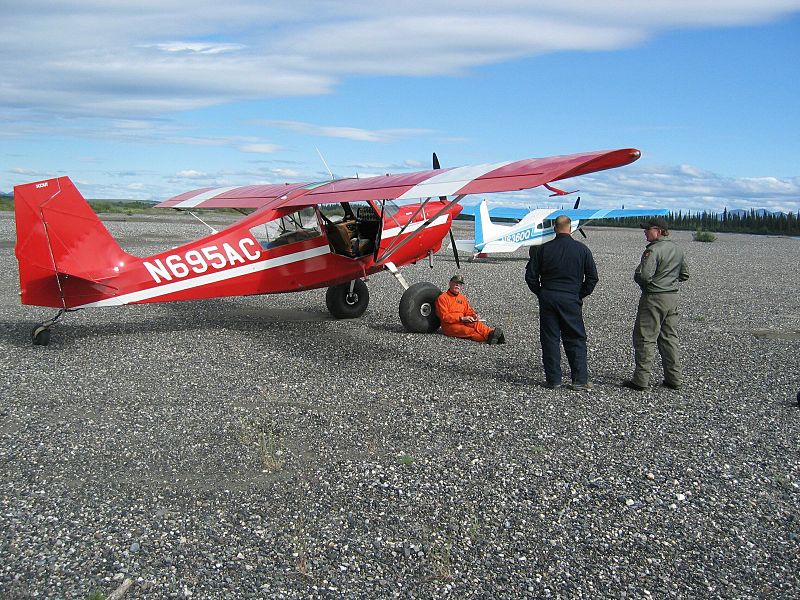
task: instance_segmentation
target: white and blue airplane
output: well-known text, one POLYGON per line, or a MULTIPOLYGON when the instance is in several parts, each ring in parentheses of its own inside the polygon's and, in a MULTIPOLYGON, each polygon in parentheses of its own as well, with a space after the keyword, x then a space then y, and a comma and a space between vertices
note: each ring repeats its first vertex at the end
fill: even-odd
POLYGON ((456 249, 460 252, 470 253, 473 258, 492 254, 513 252, 521 247, 540 245, 555 238, 554 221, 560 215, 568 215, 571 220, 571 234, 578 230, 586 237, 580 226, 592 219, 662 216, 669 214, 667 209, 578 209, 579 197, 573 209, 531 209, 508 207, 495 207, 491 212, 496 218, 515 219, 517 223, 510 225, 499 225, 491 221, 489 208, 485 199, 476 207, 464 207, 461 215, 474 215, 474 240, 455 240, 456 249))

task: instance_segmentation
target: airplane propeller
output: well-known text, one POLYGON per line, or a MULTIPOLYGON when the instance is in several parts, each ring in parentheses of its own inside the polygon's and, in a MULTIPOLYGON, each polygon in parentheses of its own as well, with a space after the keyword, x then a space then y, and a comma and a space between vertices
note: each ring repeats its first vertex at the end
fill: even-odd
MULTIPOLYGON (((456 244, 453 232, 452 233, 452 226, 449 230, 449 234, 456 264, 458 270, 460 270, 460 261, 456 244)), ((435 152, 433 152, 432 157, 432 166, 433 170, 437 170, 441 168, 439 160, 435 152)), ((442 202, 446 201, 446 196, 440 196, 439 198, 442 202)))
POLYGON ((449 230, 449 234, 456 264, 458 270, 460 270, 460 262, 458 252, 452 228, 449 230))
MULTIPOLYGON (((581 198, 578 196, 574 205, 573 209, 576 210, 578 209, 581 198)), ((586 240, 588 237, 581 227, 579 226, 577 229, 586 240)))

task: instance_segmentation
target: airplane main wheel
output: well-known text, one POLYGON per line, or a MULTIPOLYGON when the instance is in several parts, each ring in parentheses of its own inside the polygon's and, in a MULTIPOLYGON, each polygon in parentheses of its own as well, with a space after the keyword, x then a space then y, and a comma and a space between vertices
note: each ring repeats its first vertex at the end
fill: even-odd
POLYGON ((435 301, 442 291, 435 285, 428 282, 420 282, 409 287, 404 293, 400 302, 399 313, 401 321, 407 331, 414 333, 432 333, 440 327, 440 321, 435 310, 435 301))
POLYGON ((368 305, 369 299, 369 292, 366 284, 361 279, 355 280, 352 294, 350 291, 350 283, 342 284, 328 288, 326 295, 326 304, 329 311, 336 319, 348 319, 360 317, 365 311, 368 305))
POLYGON ((50 340, 50 331, 47 327, 38 326, 33 328, 31 335, 33 345, 44 346, 48 345, 50 340))

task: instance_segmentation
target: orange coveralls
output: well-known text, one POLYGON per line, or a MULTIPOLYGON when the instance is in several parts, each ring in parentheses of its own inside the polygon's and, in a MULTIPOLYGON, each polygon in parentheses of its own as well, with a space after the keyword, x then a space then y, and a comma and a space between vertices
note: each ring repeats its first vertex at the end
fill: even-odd
POLYGON ((441 327, 444 334, 451 337, 466 338, 481 342, 486 342, 493 329, 479 321, 467 323, 460 322, 461 316, 477 316, 464 294, 453 295, 448 289, 437 298, 435 305, 436 311, 441 321, 441 327))

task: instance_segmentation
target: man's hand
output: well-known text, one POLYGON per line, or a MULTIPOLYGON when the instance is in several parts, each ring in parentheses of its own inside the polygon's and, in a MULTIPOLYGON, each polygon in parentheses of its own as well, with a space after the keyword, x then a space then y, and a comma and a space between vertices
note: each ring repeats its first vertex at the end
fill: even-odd
POLYGON ((471 323, 477 321, 477 317, 473 316, 462 316, 461 318, 461 322, 471 323))

